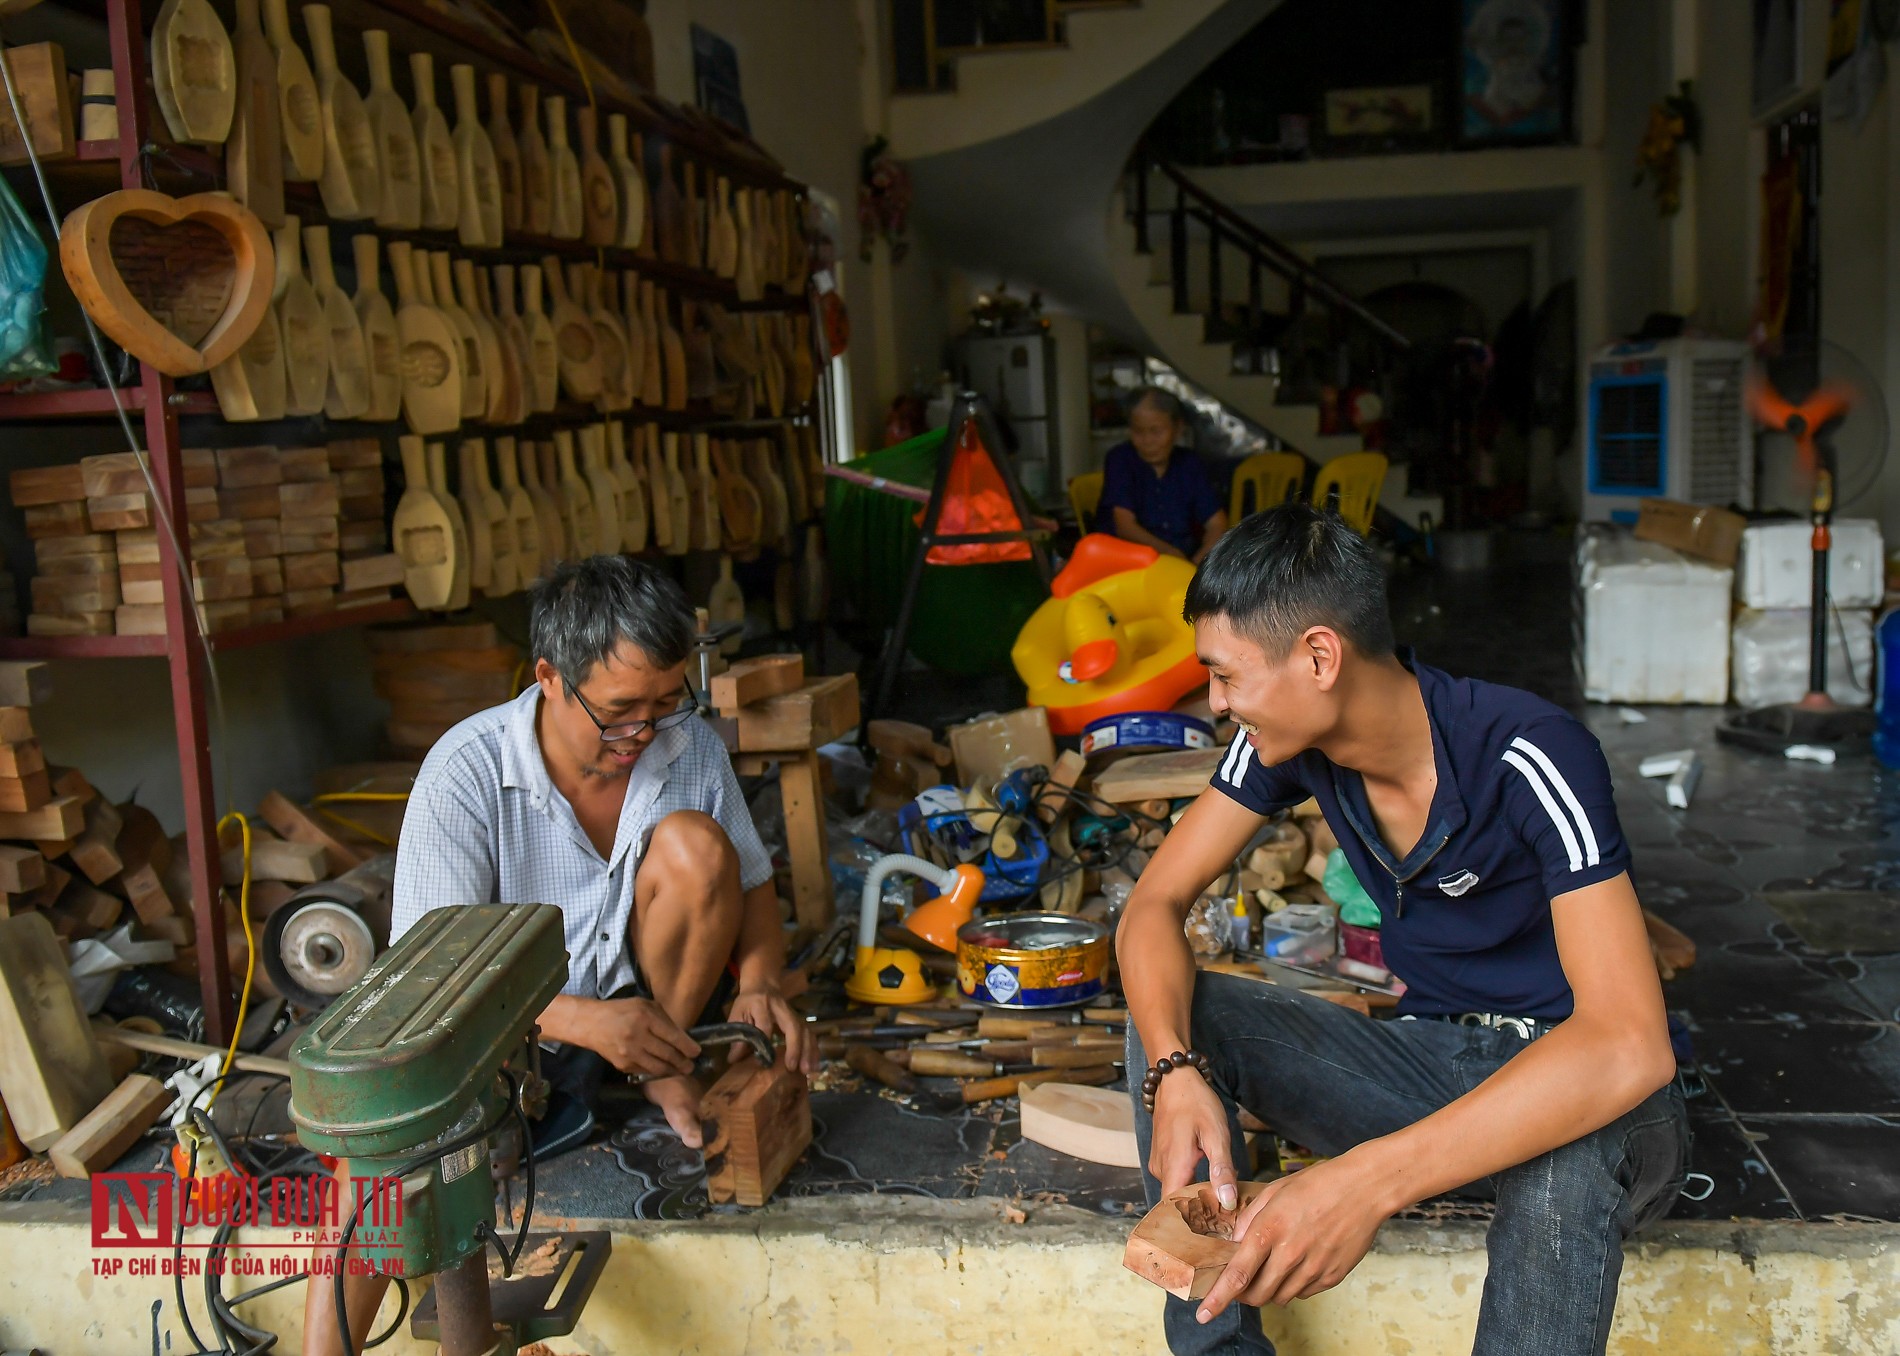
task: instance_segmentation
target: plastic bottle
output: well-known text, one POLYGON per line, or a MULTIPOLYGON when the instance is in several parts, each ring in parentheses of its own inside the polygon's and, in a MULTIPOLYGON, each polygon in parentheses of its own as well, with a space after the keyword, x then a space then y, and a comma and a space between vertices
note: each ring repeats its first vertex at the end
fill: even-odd
POLYGON ((1875 755, 1885 767, 1900 769, 1900 608, 1888 612, 1878 623, 1875 634, 1878 669, 1878 684, 1875 691, 1876 727, 1872 742, 1875 755))

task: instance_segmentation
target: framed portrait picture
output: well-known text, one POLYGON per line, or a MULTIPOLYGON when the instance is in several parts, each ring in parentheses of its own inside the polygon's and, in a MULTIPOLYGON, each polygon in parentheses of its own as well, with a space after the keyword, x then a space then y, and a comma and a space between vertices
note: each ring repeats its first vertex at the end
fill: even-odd
POLYGON ((1469 146, 1547 143, 1563 139, 1570 132, 1573 76, 1572 49, 1565 0, 1461 0, 1461 34, 1459 143, 1469 146))

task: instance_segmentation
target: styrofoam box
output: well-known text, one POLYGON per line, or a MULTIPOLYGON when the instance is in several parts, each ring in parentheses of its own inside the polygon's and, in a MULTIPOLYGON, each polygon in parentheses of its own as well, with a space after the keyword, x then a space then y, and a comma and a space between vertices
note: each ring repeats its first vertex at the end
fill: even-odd
MULTIPOLYGON (((1812 569, 1812 525, 1803 520, 1751 524, 1744 531, 1736 568, 1736 599, 1747 609, 1805 609, 1811 605, 1812 569)), ((1863 519, 1839 519, 1832 522, 1828 582, 1831 601, 1838 608, 1877 607, 1885 594, 1883 544, 1878 523, 1863 519)))
POLYGON ((1723 704, 1728 694, 1731 569, 1692 559, 1672 549, 1617 533, 1586 533, 1579 544, 1579 581, 1583 596, 1583 685, 1586 699, 1606 702, 1723 704))
MULTIPOLYGON (((1743 610, 1736 616, 1732 632, 1732 667, 1735 701, 1746 708, 1799 701, 1808 691, 1810 656, 1810 609, 1743 610)), ((1866 707, 1871 699, 1873 610, 1833 608, 1840 621, 1829 620, 1827 693, 1841 706, 1866 707)))

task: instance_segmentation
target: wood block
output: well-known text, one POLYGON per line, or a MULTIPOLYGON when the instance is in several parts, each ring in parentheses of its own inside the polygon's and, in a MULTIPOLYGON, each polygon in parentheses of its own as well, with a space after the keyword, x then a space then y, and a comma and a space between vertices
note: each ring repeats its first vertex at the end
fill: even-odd
POLYGON ((26 619, 25 632, 29 637, 61 637, 83 635, 110 635, 114 633, 114 614, 109 611, 82 611, 71 613, 30 613, 26 619))
POLYGON ((68 796, 56 796, 53 800, 34 810, 26 812, 0 812, 0 839, 25 840, 61 840, 78 837, 85 826, 85 813, 78 801, 68 796))
POLYGON ((512 670, 476 671, 435 670, 411 671, 399 669, 376 675, 373 684, 376 693, 392 703, 405 704, 437 702, 458 702, 470 705, 470 711, 506 701, 516 695, 512 670))
POLYGON ((115 633, 121 635, 164 635, 168 631, 163 605, 148 603, 120 605, 113 613, 115 633))
POLYGON ((80 501, 86 498, 83 472, 78 464, 29 468, 10 472, 9 483, 11 501, 17 507, 22 508, 80 501))
POLYGON ((200 603, 250 598, 255 593, 249 559, 240 557, 239 562, 244 567, 241 575, 215 575, 208 577, 195 577, 193 581, 193 599, 200 603))
POLYGON ((1122 759, 1104 770, 1095 780, 1095 794, 1115 804, 1130 804, 1144 800, 1195 796, 1207 789, 1213 773, 1227 753, 1224 748, 1135 755, 1122 759))
POLYGON ((369 854, 347 845, 336 838, 309 812, 298 806, 274 789, 264 797, 259 806, 260 816, 286 841, 316 846, 323 851, 328 876, 338 875, 368 859, 369 854))
POLYGON ((38 1152, 51 1146, 111 1091, 110 1076, 69 977, 66 959, 47 918, 36 913, 0 921, 0 1093, 22 1141, 38 1152))
POLYGON ((76 836, 77 841, 69 854, 75 866, 95 885, 101 884, 119 874, 126 866, 116 847, 124 823, 123 815, 101 796, 85 807, 83 817, 83 828, 76 836))
POLYGON ((386 552, 389 545, 388 531, 380 510, 371 521, 346 521, 339 523, 339 547, 346 557, 386 552))
POLYGON ((51 670, 46 663, 38 661, 0 661, 0 704, 12 707, 28 707, 46 701, 52 695, 51 670))
POLYGON ((249 624, 252 613, 251 600, 247 598, 200 603, 195 606, 201 627, 206 634, 214 634, 249 624))
POLYGON ((385 483, 382 468, 378 466, 346 470, 338 472, 338 487, 341 498, 376 496, 380 502, 385 494, 385 483))
POLYGON ((158 1079, 135 1073, 125 1078, 112 1092, 60 1138, 47 1151, 56 1172, 65 1178, 84 1178, 113 1166, 160 1117, 175 1097, 158 1079))
POLYGON ((52 908, 72 922, 77 936, 87 936, 108 930, 116 925, 124 910, 124 900, 80 880, 73 880, 52 908))
POLYGON ((335 605, 338 610, 374 606, 390 601, 392 595, 390 589, 386 586, 355 590, 339 590, 335 596, 335 605))
POLYGON ((54 791, 60 796, 71 797, 83 808, 97 798, 98 794, 80 770, 49 765, 48 769, 52 776, 54 791))
POLYGON ((340 501, 340 517, 345 522, 372 522, 380 525, 385 522, 387 503, 381 494, 357 494, 344 496, 340 501))
POLYGON ((190 448, 179 450, 184 488, 216 488, 218 481, 218 470, 215 451, 207 448, 190 448))
POLYGON ((700 1108, 706 1140, 705 1155, 708 1198, 715 1203, 731 1202, 750 1207, 763 1206, 812 1140, 808 1081, 802 1072, 787 1069, 779 1059, 766 1069, 753 1058, 731 1066, 703 1097, 700 1108))
POLYGON ((87 575, 79 576, 35 576, 30 583, 33 610, 57 615, 84 612, 109 611, 120 604, 119 585, 115 574, 108 576, 87 575))
POLYGON ((318 551, 298 554, 286 554, 283 558, 283 577, 286 595, 297 591, 327 588, 333 589, 339 582, 341 575, 339 555, 334 551, 318 551))
POLYGON ((20 895, 39 889, 46 881, 46 861, 37 851, 13 845, 0 845, 0 890, 9 895, 20 895))
POLYGON ((335 440, 326 446, 330 470, 341 472, 352 469, 367 468, 380 468, 384 459, 380 440, 373 438, 335 440))
POLYGON ((76 501, 65 501, 24 508, 23 513, 26 535, 31 539, 38 540, 50 537, 83 535, 91 532, 86 503, 83 498, 76 501))
POLYGON ((86 500, 88 530, 94 533, 152 526, 154 520, 150 496, 145 490, 137 492, 91 497, 86 500))
POLYGON ((282 538, 280 520, 274 515, 267 518, 245 520, 243 524, 246 555, 253 557, 281 556, 282 552, 282 538))
POLYGON ((740 751, 764 751, 813 749, 840 736, 859 723, 859 698, 856 674, 849 673, 810 682, 797 690, 738 708, 737 715, 740 751))
POLYGON ((36 890, 25 892, 22 897, 29 906, 35 908, 47 908, 57 901, 74 879, 73 875, 43 855, 43 870, 44 878, 42 883, 36 890))
POLYGON ((340 521, 333 517, 286 517, 279 520, 283 555, 304 554, 321 551, 336 552, 340 547, 340 521))
POLYGON ((29 708, 21 705, 0 706, 0 739, 9 742, 22 742, 35 737, 29 708))
POLYGON ((219 516, 245 520, 274 519, 281 515, 278 497, 279 485, 259 485, 239 488, 220 488, 217 492, 219 516))
POLYGON ((283 565, 281 557, 270 556, 250 559, 254 596, 273 596, 282 594, 284 590, 283 565))
POLYGON ((445 650, 432 654, 388 653, 372 653, 372 672, 379 676, 398 674, 425 677, 462 672, 498 672, 512 674, 522 659, 521 653, 512 646, 494 645, 486 648, 445 650))
POLYGON ((176 913, 176 909, 157 869, 148 864, 126 870, 120 878, 120 883, 140 921, 148 926, 154 925, 158 920, 170 917, 176 913))
POLYGON ((44 769, 18 777, 0 776, 0 811, 24 812, 36 809, 53 799, 50 779, 44 769))
POLYGON ((1070 798, 1066 793, 1080 785, 1086 766, 1086 758, 1077 750, 1063 750, 1051 766, 1048 788, 1038 800, 1038 815, 1045 824, 1052 823, 1068 806, 1070 798))
POLYGON ((483 621, 452 624, 405 624, 373 627, 365 633, 371 654, 412 654, 436 651, 491 650, 501 646, 499 633, 492 623, 483 621))
POLYGON ((128 565, 157 565, 161 559, 156 528, 122 530, 111 535, 122 568, 128 565))
POLYGON ((150 489, 139 455, 131 452, 121 452, 84 457, 79 463, 86 497, 91 498, 130 494, 148 494, 150 489))
POLYGON ((286 590, 280 597, 286 617, 295 618, 327 614, 336 611, 335 591, 327 588, 299 590, 286 590))
POLYGON ((1140 1167, 1132 1105, 1129 1094, 1104 1088, 1050 1082, 1021 1090, 1021 1137, 1086 1161, 1128 1168, 1140 1167))
MULTIPOLYGON (((135 566, 121 572, 120 583, 123 605, 118 611, 123 611, 125 607, 149 607, 161 605, 164 597, 164 586, 161 577, 140 578, 127 571, 150 570, 156 575, 160 568, 156 566, 135 566)), ((127 633, 117 619, 115 611, 115 623, 121 634, 127 633)))
POLYGON ((283 450, 279 453, 284 483, 309 483, 327 481, 331 474, 328 447, 318 446, 283 450))
POLYGON ((1136 1226, 1125 1249, 1123 1266, 1179 1298, 1192 1300, 1204 1298, 1238 1247, 1231 1234, 1239 1210, 1265 1190, 1267 1182, 1243 1181, 1237 1184, 1238 1207, 1233 1212, 1220 1208, 1211 1185, 1199 1182, 1164 1198, 1136 1226))
POLYGON ((0 743, 0 776, 21 777, 46 770, 47 766, 42 749, 37 740, 28 740, 17 743, 0 743))
MULTIPOLYGON (((190 549, 194 565, 205 561, 242 559, 248 557, 245 538, 241 533, 235 535, 210 537, 202 539, 194 531, 190 549)), ((236 522, 239 520, 215 520, 219 522, 236 522)), ((208 523, 202 526, 213 526, 208 523)))
MULTIPOLYGON (((108 550, 100 553, 59 555, 38 562, 37 573, 38 577, 78 577, 116 573, 120 565, 116 551, 108 550)), ((83 540, 76 538, 47 540, 83 540)))
POLYGON ((278 487, 280 517, 306 517, 325 516, 334 518, 340 510, 340 499, 337 483, 325 469, 321 481, 285 483, 278 487))
POLYGON ((341 587, 347 591, 377 588, 387 589, 402 584, 404 567, 400 555, 389 553, 380 555, 342 560, 341 565, 341 587))
POLYGON ((184 492, 185 520, 189 525, 196 526, 219 520, 224 517, 220 510, 219 491, 213 488, 186 488, 184 492))
POLYGON ((758 657, 733 663, 725 673, 715 676, 711 682, 711 700, 716 710, 725 715, 736 715, 741 708, 772 697, 796 691, 804 684, 804 662, 801 653, 758 657))
POLYGON ((216 456, 219 488, 232 490, 263 486, 277 486, 285 478, 279 449, 269 446, 245 447, 217 449, 216 456))
POLYGON ((270 624, 285 621, 285 615, 280 595, 255 596, 250 600, 249 625, 270 624))
POLYGON ((149 863, 162 872, 170 865, 173 855, 172 845, 157 817, 152 811, 132 800, 115 806, 123 821, 116 848, 127 872, 149 863))
MULTIPOLYGON (((272 880, 305 884, 324 879, 326 874, 326 854, 322 847, 309 843, 291 842, 252 830, 251 872, 253 880, 272 880)), ((234 885, 242 879, 243 863, 241 845, 227 846, 222 853, 221 864, 225 880, 234 885)))
POLYGON ((34 156, 45 162, 71 158, 76 152, 76 127, 73 112, 73 90, 62 46, 52 42, 40 42, 7 48, 6 65, 25 121, 27 134, 23 136, 9 101, 0 98, 0 164, 26 164, 34 156))
POLYGON ((71 555, 116 554, 116 538, 113 534, 89 533, 77 536, 43 538, 36 542, 34 548, 36 562, 43 570, 51 559, 71 555))

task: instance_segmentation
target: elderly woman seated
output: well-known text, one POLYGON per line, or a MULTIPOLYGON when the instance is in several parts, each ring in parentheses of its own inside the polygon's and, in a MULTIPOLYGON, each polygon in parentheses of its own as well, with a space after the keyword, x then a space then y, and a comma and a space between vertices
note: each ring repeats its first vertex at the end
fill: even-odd
POLYGON ((1096 514, 1098 529, 1198 564, 1228 527, 1228 516, 1199 459, 1189 449, 1177 446, 1186 430, 1185 412, 1177 396, 1151 385, 1136 392, 1129 413, 1130 439, 1108 450, 1103 462, 1103 487, 1096 514))

